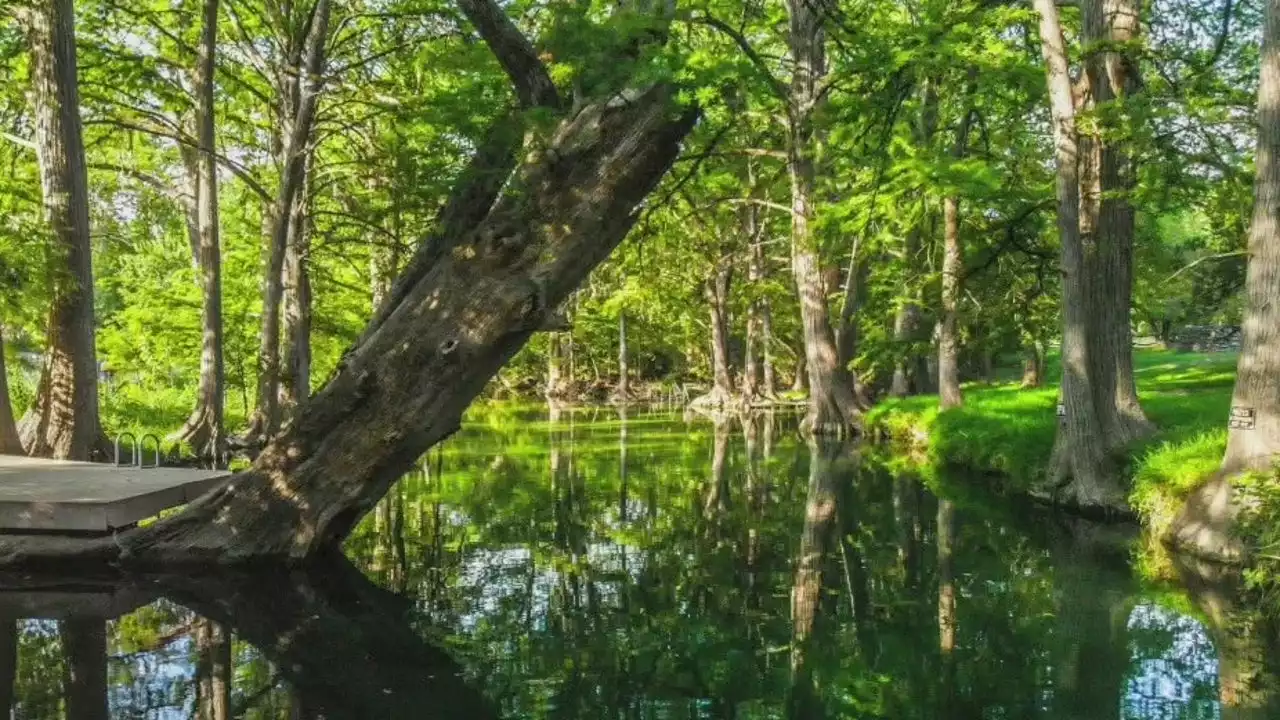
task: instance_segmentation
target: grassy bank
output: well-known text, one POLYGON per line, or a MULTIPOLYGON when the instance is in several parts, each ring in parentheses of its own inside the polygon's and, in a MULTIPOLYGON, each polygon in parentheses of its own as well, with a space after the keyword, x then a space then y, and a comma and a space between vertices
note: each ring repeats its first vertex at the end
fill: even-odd
MULTIPOLYGON (((1225 448, 1227 420, 1237 361, 1234 353, 1180 353, 1152 350, 1135 353, 1135 373, 1143 407, 1159 431, 1152 437, 1130 448, 1125 459, 1125 475, 1131 481, 1130 502, 1146 523, 1157 531, 1168 522, 1193 486, 1217 468, 1225 448)), ((1042 477, 1050 455, 1056 429, 1057 385, 1023 390, 1013 381, 999 384, 965 386, 965 406, 940 413, 937 396, 921 396, 883 402, 867 414, 868 427, 887 435, 895 442, 912 445, 920 462, 933 466, 967 470, 994 478, 1004 489, 1018 493, 1042 477)), ((1048 368, 1049 378, 1061 377, 1057 367, 1048 368)))

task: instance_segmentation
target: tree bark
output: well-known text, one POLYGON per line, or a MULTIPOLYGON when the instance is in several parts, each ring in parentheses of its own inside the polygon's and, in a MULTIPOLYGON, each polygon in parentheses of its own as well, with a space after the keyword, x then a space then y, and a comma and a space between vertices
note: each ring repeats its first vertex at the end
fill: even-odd
POLYGON ((627 400, 630 396, 627 339, 625 310, 620 310, 618 318, 618 352, 619 374, 616 394, 619 400, 627 400))
POLYGON ((841 365, 828 310, 825 285, 821 276, 820 244, 814 232, 816 183, 816 161, 819 138, 814 126, 814 114, 823 101, 822 83, 826 74, 823 19, 817 7, 805 0, 787 0, 789 23, 788 48, 793 67, 788 96, 788 116, 787 161, 791 182, 792 204, 791 248, 793 273, 799 299, 809 385, 809 402, 802 428, 811 433, 845 435, 859 426, 861 416, 848 367, 841 365))
MULTIPOLYGON (((957 195, 952 194, 944 198, 944 252, 941 285, 941 316, 939 324, 938 349, 938 384, 941 409, 957 408, 963 404, 958 365, 960 348, 958 320, 959 302, 963 284, 964 262, 964 248, 960 230, 960 201, 957 195)), ((971 68, 965 94, 964 116, 961 120, 952 152, 953 159, 960 160, 966 155, 972 114, 970 106, 970 98, 975 90, 976 70, 971 68)))
POLYGON ((1084 284, 1088 270, 1080 234, 1078 151, 1074 104, 1065 43, 1055 0, 1033 0, 1040 19, 1040 40, 1045 63, 1055 150, 1058 229, 1061 240, 1063 284, 1062 396, 1066 414, 1057 436, 1049 483, 1038 491, 1062 503, 1095 510, 1108 510, 1125 505, 1125 498, 1105 453, 1106 444, 1093 398, 1090 381, 1089 341, 1091 304, 1084 284))
POLYGON ((708 397, 700 400, 704 404, 718 408, 725 408, 734 402, 735 388, 729 357, 729 343, 730 331, 728 306, 732 275, 732 267, 726 259, 720 259, 713 270, 712 276, 704 284, 704 296, 708 305, 713 379, 713 388, 708 397))
POLYGON ((195 218, 198 268, 203 298, 200 377, 195 408, 178 434, 180 438, 191 445, 198 457, 212 458, 216 462, 223 454, 225 438, 223 424, 225 397, 225 371, 223 345, 220 236, 219 229, 217 170, 215 155, 215 117, 214 82, 217 35, 218 0, 204 0, 202 4, 203 21, 194 83, 196 94, 196 132, 199 150, 194 160, 195 218))
POLYGON ((93 278, 86 165, 80 120, 73 3, 69 0, 50 0, 18 8, 18 15, 30 42, 36 141, 45 217, 52 229, 53 266, 52 293, 44 362, 33 405, 21 422, 19 433, 28 454, 66 459, 87 460, 100 448, 102 438, 98 410, 93 278))
POLYGON ((1032 342, 1027 344, 1024 351, 1022 376, 1020 386, 1024 388, 1040 388, 1043 384, 1043 359, 1038 342, 1032 342))
POLYGON ((0 454, 9 454, 20 455, 24 452, 12 410, 7 379, 7 373, 3 332, 3 326, 0 326, 0 454))
POLYGON ((1213 559, 1237 561, 1244 557, 1246 548, 1235 533, 1240 504, 1232 485, 1232 477, 1251 470, 1267 471, 1280 453, 1280 0, 1268 0, 1265 9, 1258 105, 1258 133, 1254 206, 1248 241, 1249 261, 1246 276, 1242 343, 1233 395, 1228 441, 1220 472, 1194 492, 1172 527, 1171 540, 1180 547, 1213 559))
POLYGON ((330 13, 330 0, 317 0, 304 42, 300 64, 290 72, 279 73, 281 81, 277 91, 283 112, 281 147, 281 178, 277 195, 268 210, 267 262, 262 285, 263 300, 257 396, 257 406, 250 420, 249 440, 259 444, 275 435, 281 422, 280 411, 281 354, 280 349, 281 302, 284 294, 283 274, 298 194, 304 192, 318 99, 323 86, 326 60, 325 53, 330 13))
POLYGON ((60 631, 66 670, 64 681, 64 692, 68 720, 105 720, 109 717, 108 700, 106 627, 105 620, 74 618, 60 621, 60 631))
POLYGON ((793 373, 792 388, 792 392, 804 392, 808 390, 809 386, 809 380, 807 368, 807 357, 802 344, 800 351, 797 356, 793 373))
POLYGON ((198 655, 195 673, 197 678, 197 720, 230 720, 231 713, 232 644, 230 636, 221 624, 205 619, 196 622, 196 644, 198 655))
POLYGON ((958 367, 959 344, 958 331, 958 311, 964 260, 959 228, 959 200, 952 195, 944 199, 944 251, 941 294, 942 316, 939 326, 938 367, 940 405, 943 410, 961 406, 963 402, 958 367))
POLYGON ((284 335, 285 357, 281 379, 282 407, 290 414, 309 397, 311 378, 311 349, 312 305, 309 265, 311 218, 309 214, 311 165, 314 156, 308 153, 302 186, 293 200, 284 268, 284 335))
POLYGON ((759 342, 762 372, 762 380, 761 393, 767 398, 775 398, 778 393, 778 386, 772 351, 772 341, 773 337, 771 308, 768 298, 762 298, 760 302, 759 312, 760 330, 760 337, 759 342))
MULTIPOLYGON (((1091 366, 1090 384, 1108 448, 1120 448, 1154 431, 1139 405, 1133 373, 1131 325, 1132 271, 1135 216, 1131 198, 1137 179, 1136 161, 1118 136, 1126 135, 1124 127, 1115 127, 1114 112, 1103 112, 1079 138, 1081 171, 1080 221, 1087 273, 1082 279, 1087 297, 1092 304, 1089 359, 1091 366)), ((1081 40, 1086 52, 1080 110, 1090 112, 1133 96, 1141 85, 1133 44, 1138 40, 1140 22, 1138 0, 1082 0, 1081 40)))

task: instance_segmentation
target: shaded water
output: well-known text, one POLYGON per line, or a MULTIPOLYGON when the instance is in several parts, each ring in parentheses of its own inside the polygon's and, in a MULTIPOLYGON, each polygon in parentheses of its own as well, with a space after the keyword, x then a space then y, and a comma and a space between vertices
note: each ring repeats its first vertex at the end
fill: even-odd
POLYGON ((845 444, 806 445, 786 417, 720 424, 632 410, 563 411, 500 406, 473 413, 461 432, 397 485, 350 539, 345 558, 333 558, 305 574, 280 572, 215 577, 138 577, 128 583, 8 577, 0 608, 27 619, 0 623, 0 705, 12 696, 15 717, 469 718, 474 717, 589 718, 1269 718, 1271 629, 1260 613, 1241 610, 1231 590, 1201 571, 1188 587, 1154 588, 1134 579, 1125 532, 1003 505, 939 500, 917 479, 870 452, 845 444), (212 712, 210 698, 226 701, 227 713, 212 712))

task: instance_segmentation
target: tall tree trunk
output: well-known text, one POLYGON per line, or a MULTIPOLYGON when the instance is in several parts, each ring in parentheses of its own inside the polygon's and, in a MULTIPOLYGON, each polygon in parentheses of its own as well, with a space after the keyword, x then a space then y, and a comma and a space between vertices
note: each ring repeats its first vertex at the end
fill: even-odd
MULTIPOLYGON (((938 327, 938 388, 942 410, 963 405, 958 366, 960 347, 958 332, 958 311, 963 282, 964 264, 964 248, 960 230, 959 198, 953 194, 944 199, 944 250, 941 287, 941 316, 938 327)), ((970 103, 976 87, 976 68, 970 68, 965 94, 964 116, 957 131, 952 157, 958 160, 966 155, 972 114, 970 103)))
POLYGON ((788 47, 793 66, 788 96, 788 169, 791 181, 792 205, 791 247, 793 272, 799 299, 809 385, 809 406, 802 426, 811 433, 843 435, 859 426, 861 415, 848 368, 841 365, 828 310, 825 285, 821 273, 819 241, 814 232, 816 184, 816 160, 820 140, 814 125, 814 115, 822 101, 822 83, 826 74, 823 17, 818 8, 805 0, 787 0, 789 23, 788 47))
POLYGON ((18 8, 18 15, 30 42, 36 141, 45 218, 51 227, 52 291, 44 362, 33 405, 21 422, 19 433, 28 454, 66 459, 88 460, 102 444, 98 408, 92 258, 86 165, 80 119, 73 2, 69 0, 50 0, 18 8))
POLYGON ((557 332, 548 334, 548 363, 545 396, 550 400, 562 398, 565 394, 564 381, 564 354, 562 334, 557 332))
POLYGON ((223 348, 221 266, 215 138, 214 82, 217 35, 218 0, 204 0, 202 4, 203 20, 195 78, 196 104, 196 131, 199 149, 193 163, 195 172, 191 183, 195 189, 195 204, 198 270, 200 274, 203 300, 200 378, 196 406, 179 433, 179 437, 191 445, 197 456, 219 459, 223 453, 224 438, 223 421, 225 397, 225 372, 223 348))
POLYGON ((713 387, 709 396, 700 401, 715 407, 726 407, 734 401, 735 389, 733 375, 730 365, 729 350, 729 337, 730 333, 728 305, 732 274, 732 267, 727 260, 720 260, 713 271, 713 275, 704 283, 704 296, 708 305, 713 379, 713 387))
POLYGON ((620 310, 618 318, 618 354, 619 374, 616 394, 619 400, 627 400, 630 394, 629 383, 628 351, 627 342, 626 319, 625 310, 620 310))
POLYGON ((12 410, 7 379, 7 371, 5 353, 5 345, 3 335, 3 326, 0 326, 0 454, 9 454, 20 455, 24 453, 12 410))
POLYGON ((1227 446, 1220 472, 1194 492, 1172 528, 1172 539, 1182 547, 1213 559, 1239 560, 1245 549, 1234 531, 1240 509, 1231 484, 1232 477, 1248 470, 1267 470, 1280 454, 1280 0, 1266 1, 1258 105, 1258 133, 1254 208, 1249 233, 1242 344, 1233 394, 1227 446))
POLYGON ((768 298, 762 298, 759 302, 760 337, 759 342, 762 370, 762 380, 761 393, 768 398, 774 398, 778 393, 778 386, 772 351, 772 341, 773 337, 771 308, 768 298))
POLYGON ((322 89, 330 7, 330 0, 317 0, 303 45, 301 64, 291 72, 282 72, 278 93, 285 116, 282 121, 281 156, 281 179, 276 198, 267 211, 267 261, 262 285, 263 301, 260 344, 257 406, 250 420, 249 439, 258 444, 275 435, 280 423, 281 341, 281 303, 284 293, 283 273, 291 235, 291 227, 298 195, 305 192, 307 165, 319 96, 322 89))
POLYGON ((1100 106, 1129 98, 1141 88, 1134 44, 1138 39, 1140 22, 1138 0, 1083 0, 1081 38, 1085 56, 1081 110, 1095 112, 1099 118, 1094 130, 1080 134, 1080 230, 1087 271, 1083 279, 1087 297, 1092 303, 1089 359, 1091 367, 1090 385, 1108 446, 1116 449, 1153 432, 1138 401, 1133 371, 1130 317, 1133 276, 1132 268, 1135 215, 1131 198, 1137 179, 1136 162, 1122 140, 1115 137, 1129 134, 1112 119, 1116 112, 1096 113, 1100 106))
POLYGON ((290 413, 309 397, 311 377, 311 347, 312 305, 309 266, 311 219, 309 211, 311 166, 314 155, 309 153, 306 161, 302 186, 293 200, 284 268, 284 333, 285 359, 281 376, 282 404, 290 413))
POLYGON ((231 715, 232 644, 230 636, 221 624, 205 619, 196 622, 195 637, 198 656, 195 674, 198 680, 197 689, 197 720, 229 720, 231 715))
MULTIPOLYGON (((895 311, 893 326, 893 337, 898 350, 888 394, 893 397, 905 397, 921 390, 919 386, 923 380, 919 375, 914 345, 919 339, 921 320, 918 298, 911 296, 902 300, 895 311)), ((925 223, 922 219, 918 226, 911 229, 907 235, 904 252, 908 266, 916 262, 920 251, 922 228, 925 223)), ((914 289, 907 287, 907 293, 915 293, 914 289)))
POLYGON ((942 315, 939 325, 938 352, 938 378, 940 405, 943 410, 963 405, 958 366, 959 345, 958 330, 958 311, 963 269, 963 249, 959 227, 959 200, 954 195, 944 198, 944 249, 941 296, 942 315))
POLYGON ((1038 388, 1042 386, 1044 373, 1042 353, 1038 342, 1032 341, 1027 344, 1024 350, 1023 369, 1020 387, 1025 388, 1038 388))
POLYGON ((802 346, 797 356, 793 373, 792 384, 792 392, 806 392, 809 387, 809 379, 807 367, 807 356, 802 346))
POLYGON ((1088 270, 1080 234, 1078 152, 1074 105, 1065 44, 1055 0, 1034 0, 1034 7, 1039 12, 1041 45, 1045 63, 1055 147, 1058 228, 1061 240, 1063 284, 1062 396, 1066 414, 1058 433, 1049 485, 1039 490, 1060 502, 1085 508, 1109 509, 1124 505, 1124 494, 1105 455, 1106 443, 1093 399, 1090 381, 1089 341, 1091 304, 1084 284, 1088 270))
POLYGON ((60 630, 66 673, 64 680, 67 720, 105 720, 109 717, 108 700, 106 627, 105 620, 74 618, 60 621, 60 630))
MULTIPOLYGON (((770 398, 775 394, 772 385, 767 388, 763 387, 768 355, 768 340, 765 329, 765 317, 768 311, 767 299, 764 295, 764 283, 766 272, 766 261, 763 242, 764 226, 760 219, 760 206, 752 203, 742 205, 741 213, 744 233, 749 240, 748 287, 750 298, 747 311, 742 393, 748 402, 761 397, 770 398)), ((748 166, 748 184, 753 194, 757 183, 754 169, 748 166)))

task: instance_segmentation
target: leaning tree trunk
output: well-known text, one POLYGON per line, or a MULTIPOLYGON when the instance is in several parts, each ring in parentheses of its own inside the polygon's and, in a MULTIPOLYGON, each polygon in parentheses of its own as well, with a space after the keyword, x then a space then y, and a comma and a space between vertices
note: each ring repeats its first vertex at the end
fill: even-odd
POLYGON ((1242 344, 1233 396, 1227 446, 1220 472, 1193 493, 1181 515, 1173 522, 1171 538, 1179 546, 1210 558, 1233 561, 1241 559, 1246 549, 1234 533, 1240 506, 1231 486, 1232 477, 1249 470, 1268 470, 1280 454, 1280 0, 1267 0, 1259 85, 1255 196, 1248 243, 1249 261, 1246 277, 1242 344))
MULTIPOLYGON (((343 356, 329 381, 260 453, 253 466, 168 519, 105 539, 1 537, 0 564, 113 561, 139 565, 180 562, 242 562, 272 557, 305 560, 338 543, 428 448, 457 430, 464 410, 502 366, 616 246, 638 219, 637 208, 671 166, 697 117, 696 108, 678 108, 674 86, 659 84, 642 89, 625 89, 604 100, 583 105, 540 138, 537 152, 520 153, 516 143, 502 156, 482 158, 478 166, 515 167, 501 179, 478 171, 456 187, 438 236, 420 248, 388 300, 355 345, 343 356)), ((547 74, 525 40, 519 47, 542 76, 547 74)), ((495 52, 508 53, 512 46, 486 39, 495 52)), ((504 17, 506 31, 519 35, 513 24, 504 17)))
POLYGON ((1090 304, 1085 285, 1087 270, 1080 234, 1077 136, 1069 66, 1057 7, 1054 0, 1033 0, 1039 14, 1041 45, 1045 63, 1055 147, 1058 230, 1061 239, 1063 283, 1062 395, 1065 412, 1055 445, 1053 467, 1048 484, 1036 491, 1062 503, 1088 509, 1111 509, 1125 505, 1124 494, 1105 455, 1106 443, 1091 392, 1089 350, 1090 304))
POLYGON ((23 454, 23 447, 20 440, 11 405, 8 386, 3 333, 3 326, 0 326, 0 454, 23 454))
POLYGON ((1117 111, 1098 112, 1100 107, 1127 100, 1140 89, 1141 82, 1133 45, 1138 40, 1140 19, 1137 0, 1083 0, 1081 38, 1086 51, 1082 110, 1094 113, 1098 119, 1091 131, 1079 134, 1081 239, 1086 260, 1085 293, 1092 304, 1089 358, 1091 366, 1090 385, 1108 448, 1119 448, 1153 432, 1138 401, 1132 363, 1131 310, 1135 214, 1131 199, 1136 183, 1137 163, 1122 139, 1129 129, 1116 126, 1117 111))
POLYGON ((792 203, 791 247, 793 272, 799 298, 809 386, 809 404, 803 427, 811 433, 844 435, 859 425, 861 416, 848 368, 841 364, 827 305, 826 290, 821 273, 819 243, 814 231, 816 184, 816 160, 819 138, 814 126, 814 114, 822 99, 822 83, 826 73, 823 20, 818 8, 804 0, 787 0, 789 23, 788 50, 794 64, 788 96, 788 169, 791 181, 792 203))
POLYGON ((285 112, 281 142, 281 179, 276 197, 266 210, 267 240, 267 262, 262 284, 263 305, 259 341, 259 371, 257 387, 257 406, 250 420, 249 439, 255 443, 264 442, 275 434, 281 422, 280 409, 281 358, 280 345, 282 300, 284 295, 284 271, 298 195, 304 192, 318 99, 322 88, 326 60, 325 56, 330 10, 330 0, 317 0, 303 48, 303 61, 294 72, 281 73, 283 82, 278 90, 285 112))
POLYGON ((217 29, 218 0, 203 0, 203 22, 195 77, 198 152, 194 162, 194 176, 198 265, 203 299, 201 361, 196 407, 179 433, 179 437, 191 445, 197 456, 217 459, 222 456, 224 443, 223 420, 225 397, 225 372, 223 344, 220 240, 219 235, 217 170, 215 156, 214 78, 217 29))
POLYGON ((94 298, 87 176, 80 118, 73 7, 71 0, 51 0, 20 8, 18 13, 30 41, 36 142, 45 217, 51 227, 52 295, 44 362, 33 405, 24 418, 18 431, 28 454, 88 461, 100 444, 94 317, 94 298))
POLYGON ((674 88, 659 84, 642 91, 627 91, 627 102, 611 101, 588 105, 554 129, 541 154, 528 155, 484 217, 430 251, 436 257, 416 283, 400 290, 396 304, 377 328, 344 356, 332 378, 258 457, 253 467, 168 519, 100 541, 0 538, 0 560, 12 563, 116 558, 119 562, 239 562, 268 556, 307 559, 341 539, 426 449, 457 430, 464 410, 490 379, 600 261, 619 243, 636 220, 636 209, 674 161, 697 113, 675 110, 674 88))

